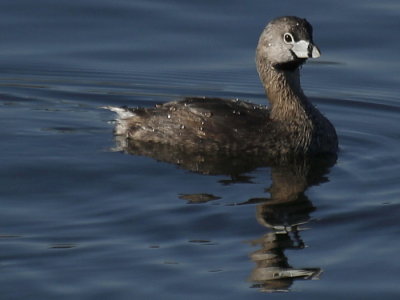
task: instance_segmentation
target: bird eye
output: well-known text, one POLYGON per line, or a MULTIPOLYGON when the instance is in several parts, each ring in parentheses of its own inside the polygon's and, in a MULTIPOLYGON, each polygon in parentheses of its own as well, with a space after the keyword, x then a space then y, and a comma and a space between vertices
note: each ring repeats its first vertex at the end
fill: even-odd
POLYGON ((285 43, 290 44, 294 42, 294 38, 293 38, 292 34, 288 33, 285 33, 283 38, 284 38, 285 43))

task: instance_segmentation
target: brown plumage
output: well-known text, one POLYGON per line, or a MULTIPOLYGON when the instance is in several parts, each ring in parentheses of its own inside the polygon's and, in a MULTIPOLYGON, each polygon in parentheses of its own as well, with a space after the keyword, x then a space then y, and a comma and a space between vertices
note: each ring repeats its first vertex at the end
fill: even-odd
POLYGON ((299 67, 310 57, 320 57, 319 49, 313 44, 311 26, 306 20, 295 17, 282 17, 269 22, 260 37, 256 52, 256 61, 257 69, 270 103, 270 108, 242 101, 214 98, 188 98, 159 105, 153 108, 129 108, 105 107, 119 114, 114 134, 123 136, 129 140, 170 145, 193 151, 213 151, 231 153, 264 153, 271 156, 282 155, 302 155, 324 153, 336 153, 338 148, 337 136, 333 126, 309 101, 300 87, 299 67))

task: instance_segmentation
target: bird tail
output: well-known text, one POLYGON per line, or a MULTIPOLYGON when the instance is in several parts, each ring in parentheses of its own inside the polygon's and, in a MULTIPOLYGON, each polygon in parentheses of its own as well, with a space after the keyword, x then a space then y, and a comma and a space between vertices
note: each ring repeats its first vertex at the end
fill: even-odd
POLYGON ((115 125, 114 132, 115 135, 123 135, 127 136, 128 130, 129 129, 128 122, 129 118, 135 116, 135 113, 131 110, 126 107, 124 107, 104 106, 99 108, 106 109, 107 109, 116 113, 117 113, 117 117, 115 121, 115 125))

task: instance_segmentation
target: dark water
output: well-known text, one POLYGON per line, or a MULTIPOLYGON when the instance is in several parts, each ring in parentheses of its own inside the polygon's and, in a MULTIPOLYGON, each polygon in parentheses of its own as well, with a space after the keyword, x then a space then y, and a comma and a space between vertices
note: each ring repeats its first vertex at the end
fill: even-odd
POLYGON ((233 1, 63 0, 53 1, 1 0, 0 5, 0 111, 1 160, 0 215, 0 290, 2 299, 212 299, 398 299, 400 295, 399 227, 400 209, 400 79, 398 54, 400 49, 398 35, 400 6, 398 1, 310 1, 301 5, 296 1, 233 1), (337 163, 329 169, 314 172, 300 166, 294 169, 260 167, 232 177, 225 175, 204 175, 146 157, 115 152, 110 112, 98 108, 104 105, 149 106, 188 95, 231 97, 266 103, 256 74, 253 56, 259 33, 267 21, 277 16, 294 14, 305 17, 314 25, 315 40, 324 55, 303 68, 303 88, 312 100, 333 122, 339 134, 341 150, 337 163))

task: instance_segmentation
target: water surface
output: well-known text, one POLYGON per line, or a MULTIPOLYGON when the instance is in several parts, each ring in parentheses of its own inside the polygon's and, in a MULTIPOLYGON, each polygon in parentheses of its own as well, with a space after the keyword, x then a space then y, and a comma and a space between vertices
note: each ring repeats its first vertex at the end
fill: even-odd
POLYGON ((0 4, 0 128, 2 160, 0 198, 0 261, 2 298, 11 299, 142 299, 241 299, 245 298, 308 299, 397 299, 400 294, 398 283, 400 264, 397 258, 399 247, 400 183, 400 114, 398 58, 400 43, 397 37, 400 7, 396 1, 312 1, 300 7, 296 1, 216 1, 143 1, 139 0, 19 1, 3 0, 0 4), (148 106, 186 96, 213 96, 243 99, 264 105, 265 98, 255 70, 254 53, 260 32, 269 19, 282 15, 305 16, 314 26, 315 41, 322 50, 322 57, 305 65, 301 72, 304 91, 337 128, 341 149, 337 162, 332 166, 278 168, 263 166, 235 174, 212 172, 207 175, 147 157, 114 151, 116 143, 112 135, 112 113, 98 108, 104 105, 148 106))

